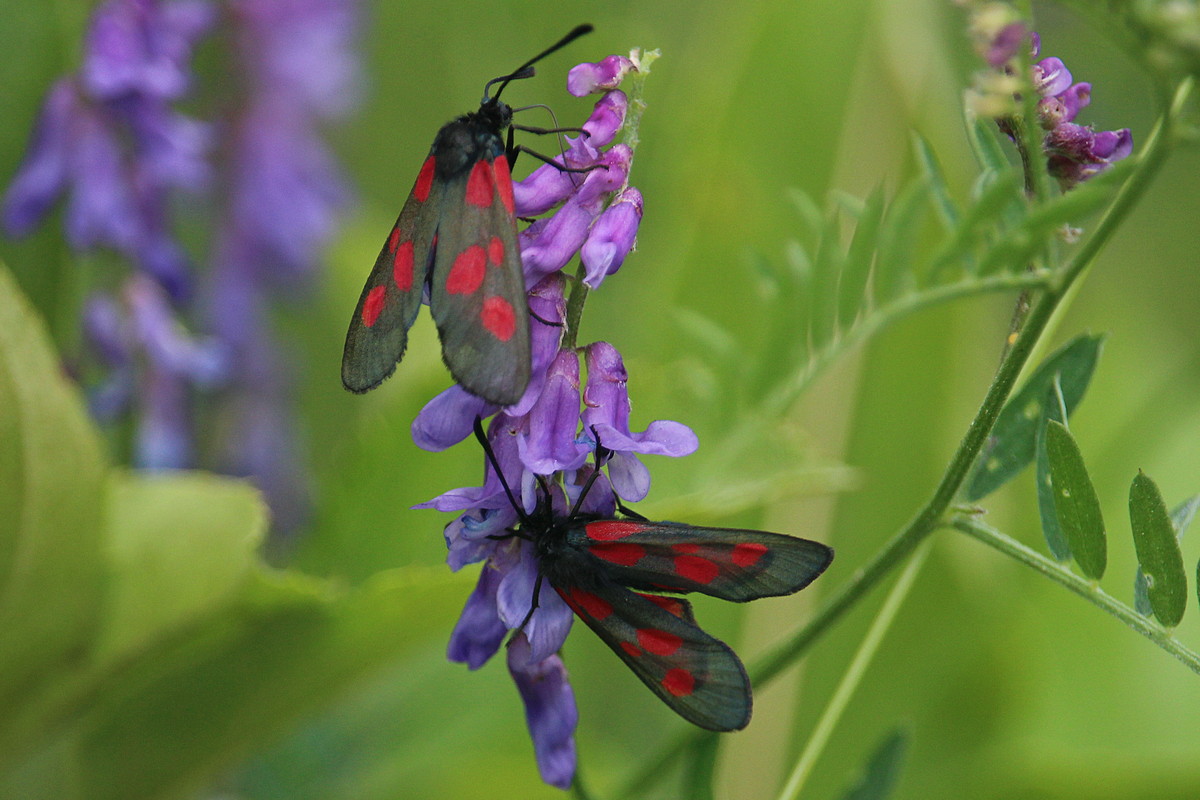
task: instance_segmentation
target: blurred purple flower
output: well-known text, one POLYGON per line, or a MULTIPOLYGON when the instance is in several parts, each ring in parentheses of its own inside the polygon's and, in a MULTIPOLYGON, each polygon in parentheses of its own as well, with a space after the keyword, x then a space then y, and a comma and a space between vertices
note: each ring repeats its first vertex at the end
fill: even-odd
POLYGON ((85 333, 109 376, 90 392, 94 413, 109 420, 131 409, 135 414, 135 464, 154 467, 195 466, 191 407, 200 400, 213 405, 221 440, 205 446, 222 470, 255 478, 273 506, 278 530, 296 526, 303 518, 309 494, 291 418, 291 390, 286 363, 270 330, 268 304, 284 290, 296 295, 308 285, 350 191, 318 133, 319 124, 349 110, 357 96, 357 0, 228 0, 221 17, 238 71, 234 118, 214 127, 179 113, 172 105, 190 92, 192 49, 218 21, 217 5, 209 0, 107 0, 96 7, 87 30, 80 71, 52 86, 31 136, 28 153, 4 197, 2 223, 11 234, 28 234, 64 194, 66 239, 73 248, 111 247, 127 257, 138 272, 126 281, 121 301, 97 297, 85 309, 85 333), (175 191, 197 192, 212 185, 215 170, 221 173, 221 220, 208 249, 213 255, 198 327, 213 333, 213 340, 188 336, 181 322, 194 290, 191 263, 175 237, 175 191), (221 157, 214 171, 210 151, 221 157))
POLYGON ((271 332, 267 308, 272 298, 283 295, 301 296, 311 283, 321 255, 351 194, 332 154, 318 135, 319 124, 347 112, 356 98, 358 64, 353 50, 357 27, 357 3, 352 0, 231 0, 235 50, 248 92, 229 129, 225 175, 230 195, 217 236, 213 271, 204 311, 208 326, 229 346, 232 378, 229 390, 219 399, 218 417, 224 422, 215 455, 222 470, 255 479, 273 508, 278 531, 295 530, 307 517, 310 495, 291 412, 293 400, 290 373, 271 332))

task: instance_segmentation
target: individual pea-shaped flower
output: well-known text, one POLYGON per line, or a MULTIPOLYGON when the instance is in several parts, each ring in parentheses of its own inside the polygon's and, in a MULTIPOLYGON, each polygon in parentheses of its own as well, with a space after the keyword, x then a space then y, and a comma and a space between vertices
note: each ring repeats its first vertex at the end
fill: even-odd
POLYGON ((540 775, 545 782, 564 790, 571 786, 576 768, 576 754, 574 733, 578 720, 578 712, 564 663, 558 653, 536 662, 530 658, 530 646, 524 634, 517 634, 508 645, 508 667, 524 702, 527 725, 533 742, 540 775))
POLYGON ((694 452, 698 446, 698 439, 689 427, 678 422, 667 420, 653 421, 642 433, 632 433, 629 428, 631 405, 627 387, 628 375, 619 352, 608 342, 598 342, 587 346, 586 357, 588 375, 584 396, 583 424, 585 433, 594 434, 604 448, 614 452, 608 468, 614 491, 621 497, 632 502, 643 499, 649 491, 649 473, 634 454, 681 456, 694 452))
POLYGON ((610 55, 599 62, 580 64, 572 68, 568 74, 567 89, 573 96, 582 97, 592 93, 609 91, 618 87, 624 78, 635 67, 629 58, 617 55, 610 55))
POLYGON ((634 247, 643 212, 642 194, 635 188, 630 187, 623 191, 594 223, 580 252, 581 259, 586 271, 584 282, 592 289, 598 288, 605 277, 618 271, 627 255, 634 247))

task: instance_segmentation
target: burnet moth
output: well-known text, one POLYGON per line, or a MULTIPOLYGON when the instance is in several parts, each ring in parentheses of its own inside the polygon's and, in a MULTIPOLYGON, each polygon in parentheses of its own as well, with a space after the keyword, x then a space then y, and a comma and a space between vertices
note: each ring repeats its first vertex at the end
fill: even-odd
POLYGON ((341 366, 344 387, 359 394, 376 387, 394 372, 406 349, 407 337, 428 286, 430 309, 441 338, 443 358, 455 381, 473 394, 499 406, 516 404, 526 389, 531 371, 528 305, 517 239, 511 168, 523 147, 513 145, 514 128, 546 134, 563 130, 528 128, 512 125, 513 109, 499 99, 508 82, 533 76, 533 64, 593 29, 583 24, 511 73, 488 81, 479 110, 462 115, 440 129, 409 196, 365 284, 348 329, 341 366), (495 94, 488 95, 494 83, 501 83, 495 94), (507 145, 501 136, 508 129, 507 145))
POLYGON ((512 493, 477 418, 474 431, 519 518, 519 525, 507 534, 527 541, 535 548, 539 570, 530 611, 520 628, 533 618, 543 580, 657 696, 684 719, 710 731, 742 730, 751 718, 752 695, 749 679, 740 660, 730 647, 698 627, 689 602, 675 595, 697 592, 730 601, 745 602, 764 597, 790 595, 810 585, 832 562, 834 551, 824 544, 796 537, 755 530, 705 527, 647 520, 616 502, 625 518, 604 518, 579 511, 610 453, 596 442, 596 465, 582 487, 569 514, 555 516, 551 488, 541 477, 541 496, 533 513, 526 513, 512 493))

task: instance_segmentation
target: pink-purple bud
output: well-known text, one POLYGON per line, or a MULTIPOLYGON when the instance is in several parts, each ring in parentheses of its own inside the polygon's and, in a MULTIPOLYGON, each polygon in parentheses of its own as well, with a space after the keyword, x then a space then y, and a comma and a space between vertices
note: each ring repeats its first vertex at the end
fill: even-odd
POLYGON ((567 89, 573 96, 582 97, 592 93, 609 91, 618 87, 626 74, 634 68, 629 58, 616 55, 611 55, 596 63, 582 63, 572 68, 569 72, 567 82, 567 89))

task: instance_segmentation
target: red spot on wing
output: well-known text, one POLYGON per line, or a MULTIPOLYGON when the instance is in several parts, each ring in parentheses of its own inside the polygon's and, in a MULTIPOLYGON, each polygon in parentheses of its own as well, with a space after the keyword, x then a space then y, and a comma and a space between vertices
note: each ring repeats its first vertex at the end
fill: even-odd
POLYGON ((591 548, 590 553, 602 559, 623 566, 632 566, 639 562, 645 555, 645 550, 641 545, 630 543, 608 543, 591 548))
POLYGON ((414 243, 410 240, 400 245, 395 251, 393 261, 393 275, 396 286, 402 291, 407 291, 412 288, 414 277, 413 271, 414 261, 414 243))
POLYGON ((640 532, 643 528, 641 523, 612 520, 588 523, 585 527, 586 534, 590 539, 598 541, 609 541, 619 539, 640 532))
POLYGON ((621 648, 631 657, 637 658, 643 655, 643 651, 632 643, 624 641, 620 643, 621 648))
POLYGON ((506 158, 501 157, 496 159, 494 163, 495 182, 499 196, 509 215, 514 215, 514 201, 513 188, 509 166, 506 158))
POLYGON ((485 209, 491 205, 494 192, 493 187, 494 176, 487 160, 480 160, 474 165, 468 178, 465 199, 467 203, 485 209))
POLYGON ((718 566, 713 562, 707 559, 692 555, 681 555, 674 558, 674 564, 677 574, 687 579, 700 584, 708 584, 718 576, 720 571, 718 566))
POLYGON ((434 176, 435 158, 431 155, 424 163, 420 171, 415 185, 413 191, 414 197, 420 202, 424 202, 428 197, 431 189, 434 176))
POLYGON ((493 236, 488 245, 487 251, 489 263, 494 266, 500 266, 503 262, 505 250, 504 244, 499 237, 493 236))
POLYGON ((732 561, 737 565, 741 567, 749 567, 756 563, 769 549, 766 545, 759 543, 748 543, 745 542, 735 545, 732 551, 731 556, 732 561))
POLYGON ((361 318, 364 325, 371 328, 377 320, 385 304, 386 287, 381 285, 374 288, 369 292, 363 304, 361 318))
POLYGON ((653 603, 674 616, 680 618, 684 618, 684 606, 682 602, 676 598, 668 597, 659 595, 641 594, 641 596, 653 603))
POLYGON ((654 629, 638 629, 636 633, 638 644, 648 652, 661 656, 669 656, 675 653, 683 643, 681 637, 662 630, 654 629))
POLYGON ((569 597, 565 598, 577 613, 583 612, 597 621, 602 621, 613 613, 613 608, 607 601, 597 595, 577 589, 571 589, 569 597))
POLYGON ((510 303, 502 297, 489 297, 484 300, 480 314, 482 325, 494 336, 502 342, 508 342, 515 333, 516 327, 515 311, 510 303))
POLYGON ((393 227, 388 240, 388 248, 389 252, 394 252, 398 243, 400 236, 400 231, 398 227, 393 227))
POLYGON ((677 553, 682 554, 693 554, 697 552, 701 549, 701 545, 694 543, 678 543, 671 548, 677 553))
POLYGON ((486 263, 486 255, 483 248, 477 245, 472 245, 461 252, 455 260, 446 281, 446 291, 451 294, 469 295, 477 291, 482 284, 484 278, 486 263))
POLYGON ((668 670, 660 683, 669 693, 677 697, 690 695, 694 692, 695 682, 694 677, 690 671, 679 667, 668 670))

